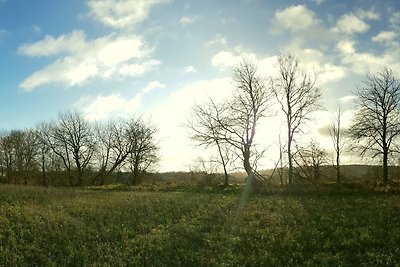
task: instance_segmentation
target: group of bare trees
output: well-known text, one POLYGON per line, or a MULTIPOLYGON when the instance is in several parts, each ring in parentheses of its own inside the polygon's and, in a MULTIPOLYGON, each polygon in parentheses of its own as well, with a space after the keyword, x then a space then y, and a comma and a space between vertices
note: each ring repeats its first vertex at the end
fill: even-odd
MULTIPOLYGON (((243 58, 240 64, 233 69, 233 81, 235 86, 232 98, 218 103, 213 98, 203 103, 198 103, 194 106, 192 115, 188 121, 187 125, 191 130, 191 138, 207 148, 215 147, 225 176, 224 183, 229 184, 227 166, 228 162, 240 160, 242 167, 246 172, 250 180, 255 178, 264 179, 257 171, 257 162, 262 156, 265 149, 259 149, 254 142, 258 124, 261 119, 272 114, 273 99, 277 103, 285 117, 287 136, 284 146, 280 143, 280 165, 282 169, 284 147, 287 159, 287 182, 292 185, 294 176, 316 181, 320 178, 320 166, 328 164, 326 151, 318 147, 316 143, 312 143, 308 148, 301 148, 296 145, 296 137, 302 133, 304 125, 311 119, 311 113, 322 108, 321 101, 321 91, 317 84, 317 75, 301 68, 298 59, 291 55, 280 55, 277 62, 279 76, 269 78, 261 76, 257 64, 247 58, 243 58)), ((357 89, 354 93, 356 97, 356 111, 350 129, 343 129, 341 122, 343 113, 340 107, 335 115, 330 128, 335 154, 336 179, 337 183, 341 183, 340 162, 341 153, 344 148, 344 139, 345 135, 355 140, 347 149, 357 152, 361 155, 382 156, 383 176, 383 183, 389 182, 388 171, 388 157, 400 151, 396 143, 400 134, 400 83, 390 70, 385 68, 382 72, 366 75, 362 86, 357 89)))
POLYGON ((82 113, 68 111, 60 113, 56 121, 41 124, 36 128, 23 131, 13 131, 3 134, 0 139, 0 161, 1 181, 6 182, 27 184, 29 179, 32 179, 34 173, 40 173, 40 181, 31 181, 45 186, 50 183, 48 174, 56 172, 58 176, 66 174, 69 186, 81 186, 87 184, 103 184, 106 178, 110 178, 115 170, 129 171, 131 175, 130 182, 136 184, 140 182, 141 174, 157 162, 156 127, 150 121, 146 121, 141 118, 133 118, 126 120, 113 120, 106 123, 92 123, 85 119, 82 113))
MULTIPOLYGON (((304 126, 311 118, 312 113, 322 108, 321 101, 321 91, 317 84, 317 75, 301 68, 298 59, 291 55, 280 55, 277 62, 278 75, 274 77, 263 76, 255 62, 245 57, 233 70, 233 81, 234 89, 231 97, 220 102, 210 98, 205 102, 196 104, 187 123, 193 139, 206 148, 216 148, 213 160, 222 166, 225 186, 229 183, 228 166, 240 162, 241 168, 245 170, 250 184, 257 180, 266 180, 257 170, 258 163, 267 149, 255 142, 264 137, 257 135, 259 125, 264 118, 275 114, 273 109, 276 105, 285 119, 286 131, 286 139, 283 146, 280 139, 280 175, 282 183, 282 168, 287 166, 287 183, 292 184, 295 176, 318 182, 320 175, 320 166, 327 164, 325 151, 314 142, 308 147, 299 147, 296 138, 303 133, 304 126), (285 152, 287 164, 283 164, 285 152)), ((102 184, 117 171, 122 170, 131 173, 130 183, 135 184, 141 182, 141 174, 157 162, 156 126, 140 118, 133 118, 126 120, 113 120, 106 123, 91 123, 78 112, 68 111, 60 114, 55 121, 42 124, 36 128, 22 131, 16 130, 5 133, 0 137, 0 181, 27 184, 33 173, 40 173, 40 184, 49 185, 48 173, 66 173, 68 185, 102 184)), ((354 93, 356 97, 355 110, 351 127, 347 130, 342 129, 342 110, 339 108, 333 119, 330 131, 335 151, 336 181, 341 182, 340 158, 344 145, 344 135, 354 140, 348 148, 363 156, 382 157, 382 179, 385 184, 389 182, 388 164, 391 157, 396 157, 400 151, 399 143, 400 131, 400 82, 389 68, 382 71, 367 75, 362 84, 354 93)))
POLYGON ((241 63, 233 69, 233 79, 235 87, 232 98, 222 103, 216 103, 213 99, 209 99, 207 103, 196 104, 193 110, 193 115, 187 124, 192 131, 192 139, 207 147, 215 146, 218 150, 225 174, 225 184, 229 183, 225 164, 228 160, 221 151, 232 151, 240 161, 250 180, 257 178, 264 179, 256 170, 258 160, 263 156, 264 149, 257 149, 254 141, 260 119, 272 115, 272 100, 277 100, 286 118, 288 135, 287 136, 287 152, 289 164, 288 175, 289 183, 293 183, 293 155, 292 146, 295 134, 300 132, 302 124, 309 119, 309 115, 314 109, 318 108, 321 95, 320 90, 316 85, 316 76, 311 76, 300 68, 298 60, 294 57, 290 56, 280 56, 278 62, 280 75, 269 80, 260 74, 257 64, 247 58, 243 59, 241 63))

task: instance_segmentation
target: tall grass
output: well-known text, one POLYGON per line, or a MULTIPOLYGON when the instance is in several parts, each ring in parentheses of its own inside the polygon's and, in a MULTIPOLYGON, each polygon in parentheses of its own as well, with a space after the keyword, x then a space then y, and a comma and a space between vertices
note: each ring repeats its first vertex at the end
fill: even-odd
POLYGON ((400 196, 392 194, 341 193, 335 194, 253 194, 239 210, 240 190, 226 192, 222 190, 215 192, 171 191, 167 192, 65 189, 7 186, 1 185, 0 190, 0 266, 135 266, 139 265, 176 266, 206 265, 210 266, 233 265, 284 266, 290 265, 313 266, 355 266, 400 265, 400 196))

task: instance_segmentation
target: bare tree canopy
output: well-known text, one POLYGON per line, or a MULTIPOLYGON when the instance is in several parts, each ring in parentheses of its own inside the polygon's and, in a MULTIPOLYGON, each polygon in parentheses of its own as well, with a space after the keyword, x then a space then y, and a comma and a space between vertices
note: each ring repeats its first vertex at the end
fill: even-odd
POLYGON ((280 105, 282 110, 286 117, 287 129, 287 148, 289 168, 288 176, 289 184, 293 183, 293 164, 292 159, 293 157, 292 146, 295 134, 299 133, 304 122, 310 119, 310 114, 321 106, 320 102, 321 96, 321 91, 316 85, 317 75, 311 75, 301 69, 299 65, 299 60, 295 57, 291 55, 283 56, 282 54, 278 59, 279 71, 279 76, 271 80, 271 86, 275 96, 280 105))
POLYGON ((246 172, 249 177, 253 175, 255 162, 251 162, 251 158, 255 156, 256 154, 254 150, 254 138, 256 133, 257 125, 260 119, 268 115, 268 103, 272 97, 272 92, 267 87, 263 78, 259 75, 257 64, 246 58, 243 58, 242 62, 232 70, 234 71, 233 78, 235 84, 234 99, 229 103, 231 118, 231 125, 230 129, 231 137, 227 140, 241 152, 241 157, 243 160, 243 165, 246 172))
POLYGON ((245 170, 249 178, 254 179, 254 168, 258 157, 260 153, 256 153, 254 146, 254 138, 256 133, 257 125, 260 119, 268 115, 268 103, 273 96, 266 86, 265 81, 258 73, 258 67, 256 63, 247 58, 243 58, 241 62, 233 70, 233 79, 235 87, 232 99, 228 99, 224 103, 218 104, 211 99, 207 103, 200 105, 196 105, 193 110, 192 120, 188 124, 193 132, 192 138, 207 147, 212 145, 217 147, 225 173, 225 177, 227 177, 226 166, 227 157, 224 148, 228 147, 242 162, 245 170))
POLYGON ((400 116, 399 112, 400 98, 400 83, 393 73, 390 69, 384 68, 383 70, 366 76, 362 84, 355 93, 357 97, 356 104, 357 111, 354 117, 350 131, 351 137, 357 141, 353 148, 364 155, 368 152, 372 153, 372 157, 382 156, 383 172, 383 182, 386 183, 389 181, 388 172, 388 157, 393 151, 394 143, 400 133, 400 116))
POLYGON ((213 146, 217 147, 219 159, 224 172, 224 184, 229 185, 229 180, 227 166, 228 162, 232 159, 229 156, 229 148, 228 143, 224 140, 222 123, 222 117, 226 117, 227 105, 215 103, 211 98, 209 101, 202 104, 196 104, 193 108, 191 116, 186 125, 192 132, 191 138, 207 148, 213 146))
POLYGON ((49 130, 45 132, 47 136, 47 142, 54 153, 62 159, 65 168, 68 172, 70 185, 74 185, 72 170, 75 169, 77 173, 77 185, 83 185, 84 181, 84 171, 91 161, 91 159, 95 151, 95 141, 93 128, 89 122, 78 112, 67 111, 59 114, 58 122, 47 126, 49 130))
POLYGON ((132 173, 132 184, 137 184, 141 182, 141 174, 146 171, 159 160, 157 154, 159 148, 156 141, 157 128, 152 124, 150 120, 145 121, 141 118, 137 119, 133 118, 127 122, 126 135, 129 144, 132 148, 129 153, 128 160, 129 167, 132 173))

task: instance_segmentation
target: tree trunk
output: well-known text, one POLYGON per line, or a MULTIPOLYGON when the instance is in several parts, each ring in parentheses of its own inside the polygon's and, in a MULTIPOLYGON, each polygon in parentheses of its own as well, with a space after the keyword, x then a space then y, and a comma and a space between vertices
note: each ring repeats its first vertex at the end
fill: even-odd
POLYGON ((340 155, 339 150, 337 150, 336 161, 336 167, 337 183, 339 184, 341 182, 340 179, 340 155))
POLYGON ((389 182, 388 175, 388 150, 386 149, 384 149, 383 158, 383 183, 386 184, 389 182))
POLYGON ((229 184, 229 179, 228 174, 226 168, 226 163, 223 156, 221 147, 217 139, 216 142, 218 149, 221 160, 223 166, 224 174, 224 186, 228 186, 229 184))
POLYGON ((133 179, 132 184, 135 185, 139 184, 139 163, 137 159, 135 159, 135 160, 132 172, 133 176, 133 179))
POLYGON ((41 164, 42 174, 42 183, 41 181, 42 186, 47 186, 46 176, 45 163, 45 155, 42 151, 42 160, 40 166, 41 164))
POLYGON ((288 145, 288 166, 288 183, 291 184, 293 183, 293 164, 292 159, 291 146, 292 142, 290 133, 289 132, 288 145))
POLYGON ((250 151, 248 148, 244 148, 246 149, 243 151, 244 164, 244 168, 247 174, 246 186, 249 186, 251 190, 252 189, 254 184, 255 178, 255 176, 250 163, 250 151))

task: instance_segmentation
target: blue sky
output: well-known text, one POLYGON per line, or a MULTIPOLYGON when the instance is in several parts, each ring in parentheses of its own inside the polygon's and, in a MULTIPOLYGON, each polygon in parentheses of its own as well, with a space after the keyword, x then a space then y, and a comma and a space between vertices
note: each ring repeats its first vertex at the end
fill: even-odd
MULTIPOLYGON (((193 102, 212 97, 222 100, 232 89, 230 68, 235 65, 244 53, 258 58, 260 70, 266 77, 274 75, 276 56, 280 53, 291 53, 299 57, 304 67, 318 71, 326 109, 319 112, 318 123, 309 127, 309 131, 329 150, 329 139, 322 135, 321 129, 329 123, 330 114, 339 102, 344 106, 346 119, 350 121, 352 113, 352 92, 366 73, 388 66, 396 71, 400 70, 400 2, 396 0, 369 0, 347 1, 320 0, 298 1, 236 0, 214 0, 192 1, 169 0, 39 0, 0 0, 0 89, 2 93, 0 100, 0 128, 6 130, 33 127, 40 122, 55 119, 60 111, 71 109, 81 110, 89 120, 104 120, 114 117, 146 114, 158 125, 162 159, 160 163, 160 170, 185 169, 195 155, 201 153, 188 138, 188 133, 182 126, 193 102)), ((275 140, 277 136, 271 136, 271 127, 281 127, 278 116, 265 124, 260 131, 260 144, 266 139, 275 140)), ((270 141, 270 149, 274 152, 274 141, 270 141)))

